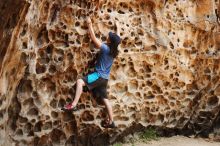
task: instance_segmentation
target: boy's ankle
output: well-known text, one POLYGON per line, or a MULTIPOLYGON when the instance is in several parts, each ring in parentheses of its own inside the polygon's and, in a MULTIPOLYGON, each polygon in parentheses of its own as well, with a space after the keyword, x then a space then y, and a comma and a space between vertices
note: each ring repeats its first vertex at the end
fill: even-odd
POLYGON ((112 124, 114 121, 113 120, 109 120, 109 124, 112 124))

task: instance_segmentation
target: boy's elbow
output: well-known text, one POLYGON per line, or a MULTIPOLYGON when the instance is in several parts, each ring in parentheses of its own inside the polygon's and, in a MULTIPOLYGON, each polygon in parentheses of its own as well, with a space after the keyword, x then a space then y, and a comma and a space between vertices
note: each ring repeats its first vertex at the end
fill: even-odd
POLYGON ((95 43, 97 48, 100 48, 101 46, 101 42, 99 41, 95 43))

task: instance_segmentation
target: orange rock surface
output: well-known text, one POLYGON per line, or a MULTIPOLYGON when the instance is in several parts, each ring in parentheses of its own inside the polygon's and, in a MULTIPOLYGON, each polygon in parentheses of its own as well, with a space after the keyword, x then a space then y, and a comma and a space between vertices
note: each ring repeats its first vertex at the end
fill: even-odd
POLYGON ((177 129, 184 131, 190 131, 196 134, 204 133, 215 127, 219 127, 220 115, 220 21, 220 0, 1 0, 0 5, 0 108, 0 145, 77 145, 81 146, 90 145, 102 146, 120 139, 127 135, 150 125, 166 128, 177 129), (93 70, 91 62, 99 50, 95 48, 87 33, 87 27, 85 21, 86 15, 91 17, 96 35, 100 40, 105 41, 109 31, 115 31, 115 23, 119 23, 119 30, 122 41, 119 54, 112 68, 108 87, 109 97, 113 107, 114 119, 118 128, 109 130, 101 128, 100 123, 106 115, 103 105, 97 104, 97 102, 89 92, 84 92, 78 105, 79 110, 72 113, 61 112, 60 108, 74 98, 76 79, 81 77, 93 70))

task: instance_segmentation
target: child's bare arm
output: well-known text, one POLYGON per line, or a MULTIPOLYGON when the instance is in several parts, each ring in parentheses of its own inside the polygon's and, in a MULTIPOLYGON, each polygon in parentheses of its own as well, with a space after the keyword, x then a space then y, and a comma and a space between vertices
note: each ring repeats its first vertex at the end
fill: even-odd
POLYGON ((116 24, 116 33, 119 37, 120 36, 119 27, 119 22, 116 21, 115 26, 116 24))
POLYGON ((86 20, 88 26, 89 32, 90 35, 93 42, 95 43, 96 47, 100 48, 101 46, 101 41, 100 40, 96 38, 92 25, 92 22, 90 18, 88 17, 86 20))

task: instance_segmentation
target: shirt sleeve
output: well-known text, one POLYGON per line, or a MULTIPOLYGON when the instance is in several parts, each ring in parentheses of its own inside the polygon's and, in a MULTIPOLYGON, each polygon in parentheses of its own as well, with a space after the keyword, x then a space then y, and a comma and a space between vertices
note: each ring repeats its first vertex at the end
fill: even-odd
POLYGON ((106 54, 109 53, 110 50, 108 46, 104 43, 102 43, 100 49, 102 50, 100 51, 106 54))

